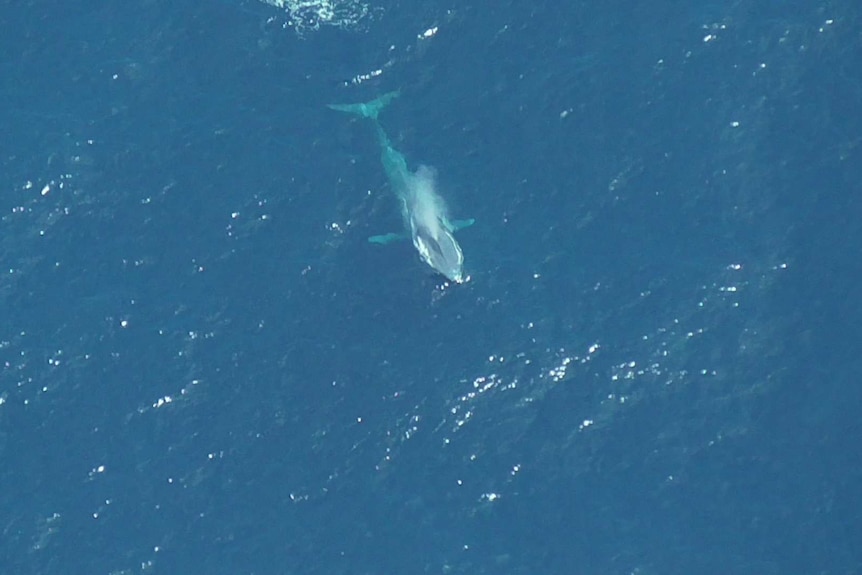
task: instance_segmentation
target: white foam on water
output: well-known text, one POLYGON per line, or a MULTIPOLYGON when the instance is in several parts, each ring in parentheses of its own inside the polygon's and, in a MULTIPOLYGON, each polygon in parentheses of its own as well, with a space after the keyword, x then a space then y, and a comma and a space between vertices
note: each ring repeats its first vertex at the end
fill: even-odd
POLYGON ((299 34, 317 30, 324 26, 346 29, 354 29, 359 27, 377 11, 366 3, 360 0, 260 0, 265 3, 285 10, 289 18, 289 24, 299 34))

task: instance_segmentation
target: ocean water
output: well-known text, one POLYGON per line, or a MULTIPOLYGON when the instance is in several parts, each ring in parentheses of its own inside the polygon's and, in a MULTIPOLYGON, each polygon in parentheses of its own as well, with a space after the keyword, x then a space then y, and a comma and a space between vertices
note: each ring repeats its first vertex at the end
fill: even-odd
POLYGON ((859 414, 862 155, 862 14, 857 2, 562 3, 538 0, 477 3, 373 1, 293 2, 140 0, 121 3, 7 3, 0 12, 0 226, 0 571, 5 574, 639 574, 862 573, 862 475, 859 414), (470 281, 452 286, 422 263, 409 243, 377 246, 366 239, 401 226, 370 126, 327 109, 326 103, 365 101, 396 88, 402 92, 379 119, 412 166, 430 165, 453 217, 477 219, 458 235, 470 281))

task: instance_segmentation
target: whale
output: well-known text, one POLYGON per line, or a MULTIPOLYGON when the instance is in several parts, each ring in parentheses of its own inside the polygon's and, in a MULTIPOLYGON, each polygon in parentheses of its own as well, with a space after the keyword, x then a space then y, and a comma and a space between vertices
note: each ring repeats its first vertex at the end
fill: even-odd
POLYGON ((392 191, 399 200, 405 231, 372 236, 369 241, 375 244, 387 244, 401 240, 411 240, 422 261, 449 280, 460 284, 467 280, 463 269, 464 257, 462 250, 454 235, 456 231, 471 226, 475 219, 449 220, 447 213, 446 204, 436 190, 434 169, 420 165, 414 171, 409 168, 406 157, 394 147, 378 119, 380 112, 393 100, 399 96, 399 91, 388 93, 368 102, 348 104, 329 104, 328 108, 370 120, 373 124, 381 151, 381 161, 392 191))

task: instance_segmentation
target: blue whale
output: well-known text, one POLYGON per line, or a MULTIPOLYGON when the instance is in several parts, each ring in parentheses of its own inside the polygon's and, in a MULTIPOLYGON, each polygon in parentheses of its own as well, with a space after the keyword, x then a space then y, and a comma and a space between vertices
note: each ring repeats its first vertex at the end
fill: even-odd
POLYGON ((391 92, 369 102, 352 104, 330 104, 329 108, 369 119, 373 122, 381 149, 381 160, 393 191, 399 199, 406 233, 391 233, 369 237, 371 243, 384 244, 397 240, 410 238, 420 257, 425 263, 451 281, 461 284, 466 280, 463 269, 464 256, 460 246, 454 236, 455 231, 473 224, 474 219, 450 221, 447 217, 445 203, 435 190, 434 171, 422 165, 415 172, 409 169, 405 156, 394 147, 378 120, 378 114, 400 93, 391 92))

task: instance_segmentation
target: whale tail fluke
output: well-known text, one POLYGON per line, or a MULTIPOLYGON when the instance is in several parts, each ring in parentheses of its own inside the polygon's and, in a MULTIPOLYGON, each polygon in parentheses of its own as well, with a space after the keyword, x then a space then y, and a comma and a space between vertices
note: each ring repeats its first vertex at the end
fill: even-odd
POLYGON ((380 112, 394 99, 399 96, 400 91, 394 91, 383 95, 369 102, 352 104, 329 104, 328 107, 334 110, 340 111, 371 119, 376 121, 380 112))

